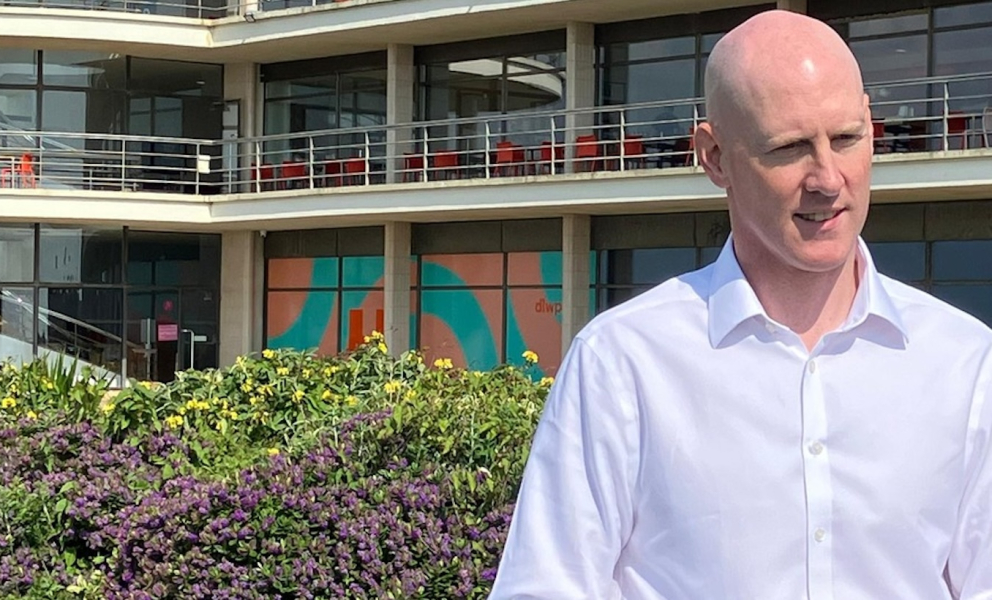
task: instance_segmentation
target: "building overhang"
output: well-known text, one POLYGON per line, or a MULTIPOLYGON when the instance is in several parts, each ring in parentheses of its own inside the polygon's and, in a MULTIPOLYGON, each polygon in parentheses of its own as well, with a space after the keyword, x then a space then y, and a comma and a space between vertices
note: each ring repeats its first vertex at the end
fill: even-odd
MULTIPOLYGON (((392 221, 432 222, 470 220, 531 218, 577 214, 603 215, 716 210, 726 208, 724 193, 712 184, 699 167, 616 172, 383 185, 205 196, 139 192, 107 192, 44 190, 8 190, 0 198, 0 221, 126 225, 143 228, 216 231, 231 230, 265 230, 372 225, 392 221)), ((872 202, 881 203, 992 199, 992 149, 914 155, 888 155, 877 158, 873 169, 872 202)))

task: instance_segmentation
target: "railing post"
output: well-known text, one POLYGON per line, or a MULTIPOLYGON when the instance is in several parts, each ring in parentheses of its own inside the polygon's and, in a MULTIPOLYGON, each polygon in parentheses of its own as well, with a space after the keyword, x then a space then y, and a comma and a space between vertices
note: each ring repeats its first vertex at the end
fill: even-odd
POLYGON ((308 136, 309 147, 308 152, 308 167, 309 185, 310 189, 314 189, 314 177, 315 161, 313 136, 308 136))
POLYGON ((201 149, 200 144, 198 141, 195 145, 194 165, 195 177, 195 194, 198 195, 200 194, 200 184, 201 180, 200 173, 200 161, 201 149))
POLYGON ((428 145, 429 138, 428 137, 428 128, 425 124, 422 129, 423 134, 422 151, 422 161, 423 181, 428 182, 429 171, 428 158, 429 158, 428 145))
POLYGON ((370 185, 371 154, 370 151, 370 143, 368 129, 364 133, 364 158, 365 156, 364 165, 364 185, 366 186, 370 185))
POLYGON ((943 91, 943 113, 942 117, 943 121, 942 134, 942 150, 946 152, 948 149, 948 124, 949 102, 949 93, 948 84, 946 81, 942 83, 943 91))
POLYGON ((121 140, 122 147, 121 150, 121 190, 125 192, 126 186, 126 144, 127 140, 123 138, 121 140))
POLYGON ((557 154, 556 151, 557 147, 556 140, 556 127, 555 116, 550 116, 551 126, 550 130, 551 134, 550 157, 550 169, 549 171, 551 175, 556 175, 556 158, 557 154))
MULTIPOLYGON (((695 100, 693 103, 693 120, 692 135, 694 136, 699 123, 699 117, 698 104, 695 100)), ((691 154, 692 164, 695 167, 699 167, 698 158, 695 149, 695 145, 692 139, 690 137, 689 150, 691 154)))
POLYGON ((485 166, 485 178, 489 179, 491 175, 491 162, 490 153, 491 149, 490 130, 490 124, 488 120, 485 123, 485 142, 484 146, 485 150, 484 162, 485 166))
POLYGON ((621 172, 625 171, 625 131, 626 125, 625 114, 625 110, 621 109, 620 112, 620 137, 619 135, 620 143, 619 153, 620 161, 620 170, 621 172))
POLYGON ((261 191, 261 187, 260 183, 262 170, 261 153, 260 143, 257 139, 253 144, 255 157, 254 166, 250 175, 255 192, 258 193, 261 191))

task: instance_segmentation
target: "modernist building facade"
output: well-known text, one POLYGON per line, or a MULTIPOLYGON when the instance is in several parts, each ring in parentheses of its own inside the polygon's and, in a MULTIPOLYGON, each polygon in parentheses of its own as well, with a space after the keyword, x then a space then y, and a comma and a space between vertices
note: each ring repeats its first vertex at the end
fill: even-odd
POLYGON ((478 0, 470 3, 445 0, 254 0, 236 6, 213 0, 44 0, 0 5, 0 360, 71 354, 116 378, 169 380, 178 368, 229 365, 237 355, 270 347, 315 348, 327 354, 350 349, 373 329, 383 330, 394 352, 413 347, 476 369, 519 360, 525 348, 538 352, 544 372, 553 373, 572 336, 594 315, 665 279, 711 262, 730 233, 724 200, 697 166, 690 133, 705 116, 701 83, 709 52, 722 34, 751 15, 777 6, 823 18, 846 39, 861 63, 872 102, 876 148, 872 208, 865 234, 881 271, 932 292, 992 324, 992 2, 957 0, 779 0, 777 4, 716 0, 478 0))

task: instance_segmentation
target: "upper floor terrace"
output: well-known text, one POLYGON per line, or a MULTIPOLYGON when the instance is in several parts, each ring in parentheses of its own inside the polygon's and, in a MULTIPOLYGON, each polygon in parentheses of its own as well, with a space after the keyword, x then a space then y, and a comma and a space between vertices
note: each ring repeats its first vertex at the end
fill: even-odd
MULTIPOLYGON (((369 223, 392 219, 478 218, 527 214, 695 209, 719 206, 723 194, 709 183, 696 161, 691 134, 706 114, 702 98, 444 120, 220 140, 29 131, 5 125, 0 128, 0 218, 63 221, 97 220, 161 226, 284 228, 306 223, 369 223)), ((876 169, 873 189, 878 201, 980 198, 992 196, 992 94, 987 91, 992 74, 896 81, 871 86, 876 169)), ((561 84, 550 78, 533 85, 561 84)))

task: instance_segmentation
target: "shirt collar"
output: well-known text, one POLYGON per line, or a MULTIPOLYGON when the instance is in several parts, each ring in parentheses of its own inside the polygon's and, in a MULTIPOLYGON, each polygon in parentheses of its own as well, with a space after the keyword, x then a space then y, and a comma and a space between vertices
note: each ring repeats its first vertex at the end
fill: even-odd
MULTIPOLYGON (((771 323, 765 311, 741 269, 733 249, 733 239, 731 234, 714 265, 711 277, 708 304, 710 344, 715 348, 721 344, 728 334, 745 321, 758 316, 771 323)), ((877 271, 865 242, 859 236, 858 243, 858 252, 861 275, 859 287, 847 320, 837 331, 847 331, 857 327, 872 317, 877 317, 897 330, 904 343, 908 342, 907 331, 900 316, 877 271)))

